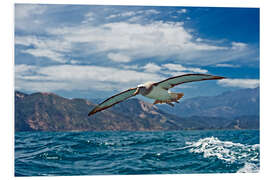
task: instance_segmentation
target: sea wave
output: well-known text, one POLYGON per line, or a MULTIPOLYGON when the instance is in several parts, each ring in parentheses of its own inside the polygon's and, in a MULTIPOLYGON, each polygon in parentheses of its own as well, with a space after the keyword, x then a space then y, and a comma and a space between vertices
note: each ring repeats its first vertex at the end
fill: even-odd
POLYGON ((259 172, 259 168, 256 164, 250 163, 245 163, 244 167, 240 168, 237 172, 238 173, 255 173, 259 172))
POLYGON ((259 170, 259 157, 260 151, 259 153, 260 146, 259 144, 249 145, 239 143, 235 143, 230 141, 223 141, 217 138, 212 136, 213 137, 208 137, 197 140, 199 141, 190 142, 186 142, 187 148, 189 148, 189 152, 203 154, 204 159, 205 158, 216 158, 231 164, 235 163, 239 164, 243 164, 243 166, 236 172, 243 173, 258 172, 259 170))
POLYGON ((40 176, 63 175, 110 175, 115 174, 119 175, 138 174, 177 174, 200 173, 232 173, 259 172, 259 151, 260 147, 259 142, 259 131, 246 130, 244 131, 182 131, 160 132, 59 132, 55 133, 51 132, 23 132, 15 134, 15 176, 40 176))

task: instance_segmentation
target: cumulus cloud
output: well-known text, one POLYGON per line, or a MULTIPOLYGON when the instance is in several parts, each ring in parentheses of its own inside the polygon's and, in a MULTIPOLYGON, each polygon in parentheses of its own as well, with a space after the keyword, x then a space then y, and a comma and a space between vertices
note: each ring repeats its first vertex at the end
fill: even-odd
POLYGON ((56 38, 49 38, 33 36, 16 36, 15 39, 15 44, 17 45, 21 45, 26 46, 25 49, 21 50, 22 53, 25 53, 30 54, 36 57, 45 57, 50 59, 50 60, 62 63, 68 61, 64 58, 65 54, 71 52, 72 47, 71 49, 72 44, 69 43, 56 38))
POLYGON ((36 68, 36 66, 29 65, 23 64, 19 65, 16 65, 15 68, 15 72, 16 76, 24 74, 31 71, 31 70, 36 68))
POLYGON ((142 17, 143 15, 146 16, 150 15, 159 14, 160 12, 154 9, 150 9, 146 10, 142 10, 134 11, 130 11, 122 12, 114 14, 111 14, 105 18, 108 19, 112 19, 122 17, 132 17, 130 18, 138 17, 142 17))
POLYGON ((130 57, 120 53, 110 53, 106 56, 111 60, 117 62, 121 62, 125 63, 131 61, 131 58, 130 57))
MULTIPOLYGON (((192 29, 187 29, 182 22, 159 21, 152 18, 152 16, 161 14, 161 12, 155 9, 142 9, 138 10, 130 8, 126 10, 115 8, 111 11, 106 11, 105 15, 93 10, 89 11, 82 15, 80 20, 76 22, 72 21, 59 25, 52 22, 52 12, 61 17, 63 12, 62 10, 63 6, 59 9, 55 7, 50 10, 48 5, 16 5, 15 11, 16 27, 24 28, 24 32, 38 32, 44 35, 44 38, 21 35, 30 33, 23 33, 19 36, 15 35, 15 44, 33 44, 34 48, 26 47, 28 48, 21 52, 30 54, 36 57, 46 57, 58 62, 63 63, 69 62, 63 57, 69 57, 75 53, 77 53, 73 58, 84 57, 98 54, 99 57, 104 56, 104 60, 115 60, 120 63, 124 61, 117 60, 114 56, 119 54, 126 56, 125 62, 135 61, 150 58, 157 57, 157 61, 165 61, 169 58, 173 58, 175 62, 197 65, 211 65, 250 56, 252 54, 256 53, 256 50, 252 51, 248 44, 242 42, 220 43, 199 36, 192 33, 192 29)), ((182 8, 177 11, 177 13, 187 13, 188 9, 182 8)))
POLYGON ((137 86, 139 84, 149 81, 158 81, 165 78, 157 74, 144 72, 140 72, 133 70, 129 70, 109 67, 95 66, 66 65, 60 65, 54 66, 42 67, 23 65, 16 65, 15 70, 15 85, 17 89, 29 89, 37 91, 44 91, 67 90, 88 90, 90 89, 108 91, 115 90, 122 90, 128 88, 137 86), (46 84, 46 87, 43 86, 46 84))
POLYGON ((235 50, 245 50, 243 49, 247 48, 247 44, 246 43, 238 42, 232 42, 232 49, 235 50))
POLYGON ((161 67, 157 65, 154 63, 149 63, 147 64, 142 68, 145 69, 146 72, 156 72, 161 70, 161 67))
MULTIPOLYGON (((79 89, 86 90, 93 88, 97 90, 104 89, 108 90, 133 87, 146 81, 156 81, 161 80, 170 76, 188 73, 209 73, 206 69, 198 68, 204 65, 215 65, 218 67, 232 67, 232 65, 226 64, 226 62, 256 55, 257 51, 248 44, 241 42, 234 42, 215 40, 210 40, 206 37, 202 38, 198 33, 194 33, 193 29, 187 29, 183 22, 171 22, 164 18, 159 10, 146 8, 141 10, 129 8, 111 8, 107 11, 98 12, 94 7, 78 7, 84 10, 80 12, 76 11, 69 12, 80 16, 70 20, 62 17, 70 11, 63 12, 64 6, 54 6, 48 9, 49 5, 34 5, 32 4, 22 5, 17 4, 15 7, 15 38, 16 53, 30 54, 36 58, 47 58, 53 61, 57 62, 58 66, 49 66, 43 67, 24 65, 16 65, 15 69, 16 73, 16 87, 29 90, 42 91, 67 90, 79 89), (107 63, 115 67, 108 67, 100 66, 107 63), (153 62, 145 63, 147 59, 156 59, 153 62), (82 66, 77 64, 92 64, 82 66), (161 21, 156 21, 160 17, 161 21)), ((233 82, 219 81, 224 86, 236 86, 237 82, 233 82)), ((179 9, 178 15, 187 13, 188 9, 179 9)), ((253 86, 257 82, 249 81, 248 85, 241 86, 253 86)), ((51 63, 43 63, 43 65, 50 65, 51 63)), ((21 58, 18 62, 24 62, 21 58)), ((15 56, 20 58, 24 56, 15 56)))
POLYGON ((126 17, 133 16, 137 14, 135 11, 129 11, 125 12, 116 14, 112 14, 106 17, 106 19, 110 19, 120 17, 126 17))
POLYGON ((180 64, 175 64, 171 63, 158 65, 158 64, 151 62, 148 63, 142 66, 136 65, 124 65, 120 66, 123 67, 125 69, 132 69, 138 71, 144 70, 144 72, 154 73, 163 74, 167 76, 172 76, 184 74, 191 73, 208 73, 208 70, 197 67, 192 67, 184 66, 180 64))
POLYGON ((123 64, 119 67, 126 69, 133 70, 137 70, 142 69, 139 65, 135 64, 137 65, 125 65, 123 64))
POLYGON ((15 7, 15 18, 17 19, 21 19, 19 20, 23 19, 28 18, 32 15, 39 15, 44 13, 47 8, 48 7, 44 5, 32 4, 16 4, 15 7))
POLYGON ((136 65, 115 67, 94 66, 86 65, 78 65, 75 63, 72 65, 56 65, 43 67, 23 64, 15 66, 15 88, 19 90, 42 91, 51 91, 49 92, 60 90, 70 91, 75 90, 92 90, 109 91, 114 90, 121 91, 131 87, 135 87, 139 84, 150 81, 155 82, 165 79, 173 75, 180 75, 189 72, 193 72, 194 69, 182 66, 178 64, 167 64, 164 66, 153 63, 148 63, 140 67, 136 65))
POLYGON ((84 15, 84 20, 82 21, 83 25, 85 23, 89 23, 95 20, 95 17, 93 16, 95 16, 93 12, 88 12, 88 13, 84 15))
POLYGON ((42 25, 44 22, 42 18, 42 15, 46 12, 47 8, 48 10, 47 5, 33 4, 16 4, 15 7, 15 29, 18 29, 30 32, 31 31, 41 30, 44 29, 42 25))
POLYGON ((185 71, 186 69, 186 68, 179 64, 165 64, 162 66, 170 70, 175 71, 185 71))
POLYGON ((163 67, 173 72, 173 74, 178 73, 176 72, 187 73, 207 73, 208 71, 204 69, 191 67, 185 67, 179 64, 164 64, 163 67))
POLYGON ((231 87, 248 88, 254 88, 259 87, 259 80, 257 79, 221 79, 223 80, 219 80, 218 83, 219 84, 222 86, 227 87, 231 87))
MULTIPOLYGON (((196 64, 205 65, 214 63, 218 63, 246 56, 251 53, 247 44, 239 42, 232 42, 231 47, 223 46, 219 43, 211 42, 204 38, 196 37, 188 30, 183 26, 183 22, 152 21, 144 24, 136 23, 130 23, 130 21, 105 22, 98 25, 89 23, 96 20, 96 16, 93 12, 89 12, 84 15, 84 19, 81 24, 56 27, 49 27, 44 29, 49 36, 40 37, 30 36, 15 36, 15 43, 27 46, 33 45, 34 49, 29 47, 21 52, 30 54, 37 57, 47 57, 60 63, 67 62, 64 57, 76 52, 81 56, 97 54, 102 54, 110 60, 121 63, 148 58, 158 57, 156 60, 163 61, 171 57, 182 63, 196 64)), ((131 11, 122 12, 117 14, 111 14, 107 16, 117 16, 135 18, 139 16, 151 15, 160 13, 159 11, 152 9, 147 10, 131 11)), ((185 13, 185 8, 180 12, 185 13)))
POLYGON ((47 49, 26 49, 28 50, 24 50, 20 51, 23 53, 27 53, 32 55, 36 57, 45 57, 50 59, 51 60, 62 63, 66 62, 66 61, 63 56, 63 55, 54 51, 47 49))
MULTIPOLYGON (((158 65, 154 63, 148 63, 143 66, 133 65, 125 65, 118 68, 114 67, 110 67, 87 65, 77 65, 75 63, 72 65, 57 65, 42 67, 22 64, 15 66, 15 88, 19 90, 42 91, 51 91, 49 92, 60 90, 70 91, 75 90, 84 90, 107 91, 116 90, 121 91, 131 87, 135 87, 139 84, 149 81, 156 82, 167 78, 173 76, 189 73, 205 73, 208 71, 200 68, 188 67, 178 64, 168 64, 158 65)), ((226 79, 218 81, 221 86, 225 86, 247 88, 254 88, 259 86, 259 80, 253 79, 226 79)))
MULTIPOLYGON (((227 47, 213 45, 201 42, 193 41, 193 36, 183 27, 183 23, 179 22, 154 22, 147 24, 140 24, 124 22, 115 22, 113 23, 109 23, 98 26, 85 25, 73 27, 55 28, 48 31, 51 34, 58 37, 68 43, 77 45, 82 44, 87 44, 92 47, 93 46, 91 53, 108 53, 107 56, 112 60, 116 60, 115 55, 109 54, 112 51, 128 57, 125 62, 138 59, 154 57, 162 57, 158 59, 164 59, 173 56, 177 59, 181 58, 184 61, 193 59, 200 56, 200 52, 208 52, 227 49, 227 47)), ((88 52, 90 48, 85 48, 84 51, 88 52)))
POLYGON ((178 10, 177 13, 182 14, 187 12, 187 9, 180 9, 182 10, 178 10))

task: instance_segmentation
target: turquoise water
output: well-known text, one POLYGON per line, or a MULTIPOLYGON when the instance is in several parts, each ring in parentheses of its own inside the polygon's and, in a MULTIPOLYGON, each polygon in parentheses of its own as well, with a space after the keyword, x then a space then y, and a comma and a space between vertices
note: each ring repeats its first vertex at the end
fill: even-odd
POLYGON ((43 176, 89 175, 110 175, 115 174, 119 175, 134 174, 178 174, 201 173, 225 173, 248 172, 259 172, 260 159, 259 130, 232 130, 230 131, 186 131, 154 132, 21 132, 15 134, 15 176, 43 176))

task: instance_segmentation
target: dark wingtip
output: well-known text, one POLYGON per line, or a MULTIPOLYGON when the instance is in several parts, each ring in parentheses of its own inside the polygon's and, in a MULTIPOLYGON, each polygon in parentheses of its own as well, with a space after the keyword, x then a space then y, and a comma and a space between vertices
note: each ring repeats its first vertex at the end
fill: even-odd
POLYGON ((226 77, 218 76, 214 76, 214 79, 226 79, 226 77))
POLYGON ((93 111, 92 109, 92 111, 88 113, 88 116, 90 116, 96 113, 97 112, 95 108, 93 111))

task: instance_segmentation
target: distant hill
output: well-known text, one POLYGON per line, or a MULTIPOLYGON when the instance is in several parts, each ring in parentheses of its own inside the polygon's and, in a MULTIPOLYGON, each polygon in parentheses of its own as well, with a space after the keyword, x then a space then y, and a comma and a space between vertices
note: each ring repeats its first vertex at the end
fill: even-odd
MULTIPOLYGON (((259 129, 259 117, 256 115, 252 116, 248 115, 237 117, 225 117, 196 115, 187 117, 182 116, 180 117, 165 111, 156 106, 134 98, 118 104, 109 109, 97 113, 90 117, 87 116, 88 112, 95 107, 95 104, 85 99, 68 99, 52 93, 39 93, 27 94, 16 91, 15 94, 15 131, 102 131, 111 130, 115 131, 119 130, 134 131, 145 131, 168 130, 199 129, 259 129)), ((198 112, 197 108, 193 110, 198 112)))
POLYGON ((114 109, 105 110, 94 115, 95 116, 88 117, 88 112, 96 106, 87 100, 81 99, 67 99, 52 93, 36 93, 28 95, 20 92, 15 92, 15 130, 18 131, 90 131, 113 130, 147 131, 148 130, 175 130, 180 128, 170 118, 174 119, 179 118, 173 115, 168 115, 159 111, 156 107, 138 100, 133 100, 123 103, 131 103, 129 110, 133 114, 121 113, 121 111, 117 110, 118 106, 115 106, 114 109))
POLYGON ((254 89, 244 89, 233 91, 223 93, 217 96, 202 97, 198 97, 187 99, 182 101, 181 100, 179 104, 175 104, 174 108, 169 107, 165 105, 159 105, 158 107, 164 111, 168 113, 177 115, 182 117, 197 116, 223 117, 228 118, 234 118, 240 116, 244 116, 248 115, 253 116, 259 116, 259 87, 254 89))

